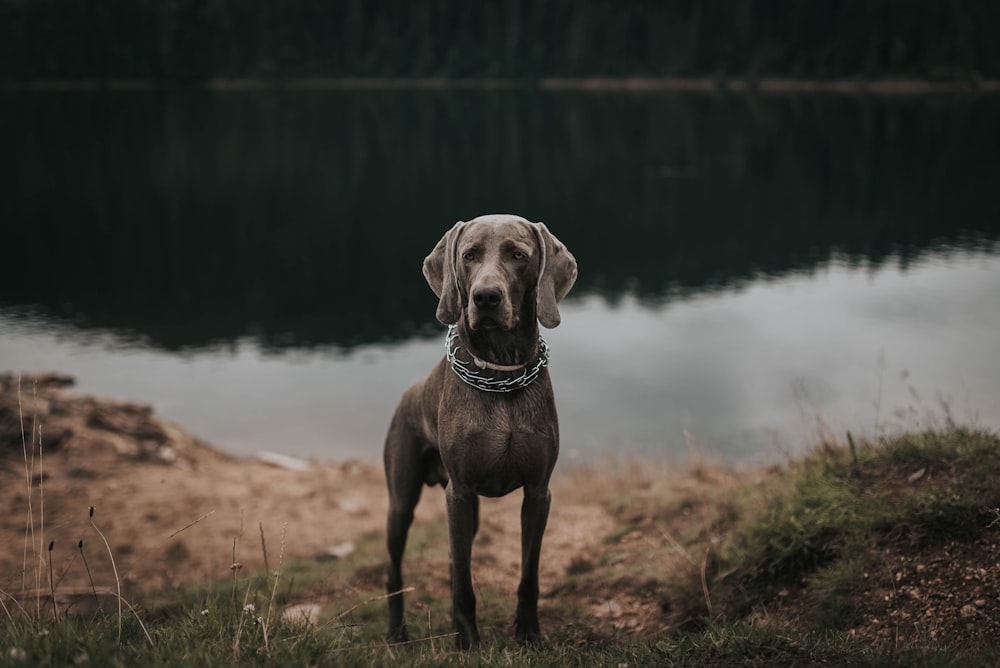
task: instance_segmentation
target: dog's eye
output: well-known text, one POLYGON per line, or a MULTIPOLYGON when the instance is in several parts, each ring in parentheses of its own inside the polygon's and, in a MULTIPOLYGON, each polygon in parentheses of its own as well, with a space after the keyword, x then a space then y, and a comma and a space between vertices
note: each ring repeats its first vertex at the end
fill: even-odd
POLYGON ((467 251, 462 254, 462 259, 467 261, 471 261, 475 260, 476 256, 475 252, 471 251, 467 251))
POLYGON ((512 255, 512 257, 516 260, 522 260, 527 258, 526 254, 520 251, 514 251, 512 255))

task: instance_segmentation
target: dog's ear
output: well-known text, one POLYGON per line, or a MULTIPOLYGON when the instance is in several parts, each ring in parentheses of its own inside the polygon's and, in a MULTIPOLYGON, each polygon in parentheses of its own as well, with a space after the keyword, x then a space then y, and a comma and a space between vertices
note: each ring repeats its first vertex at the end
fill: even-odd
POLYGON ((560 324, 561 318, 557 305, 571 289, 577 277, 577 264, 575 258, 569 251, 547 228, 544 223, 532 223, 542 253, 540 271, 537 289, 537 316, 540 323, 547 328, 554 328, 560 324))
POLYGON ((455 267, 457 243, 465 225, 464 221, 459 221, 444 235, 424 261, 423 266, 423 273, 430 287, 439 298, 436 316, 439 321, 449 325, 457 323, 461 315, 462 305, 455 267))

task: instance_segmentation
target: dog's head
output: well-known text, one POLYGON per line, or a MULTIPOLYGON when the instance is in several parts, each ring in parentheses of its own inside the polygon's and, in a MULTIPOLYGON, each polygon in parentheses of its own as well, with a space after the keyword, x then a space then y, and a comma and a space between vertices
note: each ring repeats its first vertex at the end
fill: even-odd
POLYGON ((436 316, 443 324, 456 324, 464 312, 470 329, 490 328, 514 329, 525 315, 532 314, 545 327, 554 329, 560 322, 558 304, 573 286, 577 276, 577 265, 574 257, 543 223, 533 223, 515 215, 496 214, 481 216, 467 222, 458 221, 442 238, 424 261, 423 274, 439 300, 436 316))

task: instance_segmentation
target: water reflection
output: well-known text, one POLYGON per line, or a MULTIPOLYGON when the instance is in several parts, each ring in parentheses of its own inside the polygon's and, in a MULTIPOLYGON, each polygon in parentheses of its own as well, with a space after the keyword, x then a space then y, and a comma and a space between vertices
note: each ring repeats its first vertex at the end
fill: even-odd
POLYGON ((575 251, 582 269, 575 297, 598 293, 612 302, 633 294, 646 304, 810 268, 836 254, 877 265, 889 256, 908 262, 941 245, 991 248, 1000 232, 998 131, 999 99, 922 98, 873 102, 865 98, 570 95, 477 92, 445 93, 299 91, 286 93, 168 93, 7 95, 0 98, 0 207, 9 249, 7 270, 22 280, 0 282, 0 304, 86 327, 110 328, 171 351, 251 338, 266 350, 404 339, 433 326, 433 309, 418 270, 421 258, 453 220, 491 211, 514 211, 546 222, 575 251))
POLYGON ((735 459, 796 447, 809 440, 819 420, 869 433, 895 419, 920 419, 941 392, 955 411, 1000 427, 1000 397, 994 333, 1000 329, 998 147, 1000 100, 945 97, 884 100, 838 97, 624 96, 514 93, 301 92, 213 93, 48 94, 0 96, 0 204, 7 275, 17 279, 0 281, 0 368, 52 368, 78 375, 83 391, 153 401, 162 413, 238 453, 273 448, 300 455, 375 457, 398 393, 441 357, 441 333, 433 318, 435 300, 420 275, 420 261, 452 221, 490 211, 513 211, 548 223, 580 260, 581 277, 563 312, 565 325, 549 333, 566 451, 584 456, 623 450, 682 454, 693 448, 735 459))

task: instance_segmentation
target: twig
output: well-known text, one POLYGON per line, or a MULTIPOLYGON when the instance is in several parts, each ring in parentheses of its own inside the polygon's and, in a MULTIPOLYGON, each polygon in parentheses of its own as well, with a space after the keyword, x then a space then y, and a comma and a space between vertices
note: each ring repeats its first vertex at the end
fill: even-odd
MULTIPOLYGON (((458 631, 452 632, 420 638, 390 643, 386 643, 384 647, 393 648, 405 646, 423 642, 431 642, 433 647, 434 641, 443 639, 457 637, 458 631)), ((350 651, 356 648, 352 646, 342 647, 330 650, 333 653, 350 651)))
POLYGON ((358 609, 364 606, 377 601, 386 599, 414 591, 414 587, 410 586, 394 592, 369 598, 343 611, 326 622, 329 624, 338 621, 358 609))
POLYGON ((415 639, 390 643, 386 643, 388 647, 398 647, 417 643, 430 641, 432 643, 437 640, 454 637, 458 635, 457 631, 415 639))
POLYGON ((93 518, 95 510, 95 506, 89 506, 89 522, 102 539, 108 552, 111 562, 116 582, 118 602, 118 640, 120 645, 121 640, 122 626, 122 603, 123 599, 121 595, 121 586, 119 576, 110 545, 104 534, 100 530, 94 522, 93 518))
POLYGON ((193 521, 169 535, 168 538, 172 538, 187 529, 202 521, 210 516, 217 511, 214 509, 212 510, 193 521))

